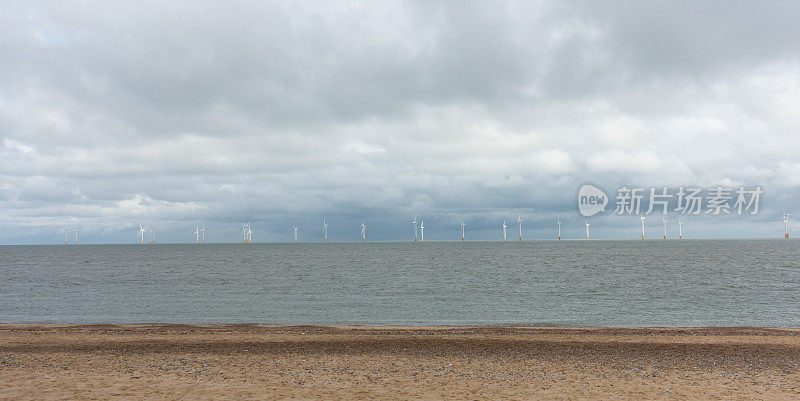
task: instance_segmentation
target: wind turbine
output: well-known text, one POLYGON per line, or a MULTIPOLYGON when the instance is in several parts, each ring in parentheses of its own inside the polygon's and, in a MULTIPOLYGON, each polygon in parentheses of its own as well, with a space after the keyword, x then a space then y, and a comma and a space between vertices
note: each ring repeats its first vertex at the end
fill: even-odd
POLYGON ((140 221, 139 226, 139 230, 138 237, 140 238, 140 242, 143 246, 144 242, 144 235, 147 231, 142 226, 140 221))
POLYGON ((562 223, 560 218, 557 219, 558 231, 558 240, 562 239, 561 238, 561 223, 562 223))
POLYGON ((521 219, 521 215, 518 215, 518 221, 519 239, 521 242, 522 238, 522 224, 523 220, 521 219))
POLYGON ((465 224, 462 219, 461 224, 461 240, 464 241, 465 239, 465 224))
POLYGON ((153 226, 150 230, 150 242, 151 244, 155 244, 156 240, 156 231, 157 227, 153 226))
POLYGON ((294 226, 293 224, 294 241, 295 242, 299 241, 298 240, 298 226, 294 226))
POLYGON ((587 219, 585 223, 586 231, 586 239, 589 240, 590 238, 589 234, 589 230, 590 222, 589 224, 587 219))
POLYGON ((645 237, 645 225, 646 217, 645 215, 641 215, 640 217, 642 225, 642 238, 644 241, 645 237))
POLYGON ((785 238, 789 238, 789 232, 788 228, 789 216, 790 216, 785 210, 783 216, 783 221, 785 225, 785 238))
POLYGON ((324 218, 323 221, 323 227, 322 231, 323 237, 323 242, 326 243, 327 243, 328 232, 328 226, 324 218))
POLYGON ((424 242, 424 220, 421 220, 420 225, 420 241, 423 242, 424 242))
POLYGON ((252 238, 252 231, 250 228, 250 222, 246 222, 248 223, 242 223, 242 229, 243 243, 250 243, 252 238))
POLYGON ((202 235, 202 242, 200 243, 204 244, 204 238, 205 230, 205 226, 202 226, 199 230, 199 231, 202 235))
MULTIPOLYGON (((79 227, 77 225, 73 231, 75 232, 75 244, 77 247, 78 243, 78 231, 79 227)), ((788 236, 787 237, 788 239, 788 236)))
POLYGON ((362 221, 361 228, 361 232, 362 242, 365 242, 366 240, 366 228, 365 221, 362 221))
POLYGON ((194 238, 195 236, 196 244, 199 244, 199 228, 200 227, 196 226, 196 230, 193 234, 194 238))
POLYGON ((662 222, 664 229, 664 239, 667 239, 667 229, 666 225, 667 221, 665 218, 662 218, 662 222))
POLYGON ((68 228, 69 227, 65 226, 65 246, 68 246, 68 228))
POLYGON ((678 223, 679 227, 679 239, 682 239, 682 221, 679 219, 678 223))
POLYGON ((502 226, 503 230, 503 240, 506 241, 507 239, 507 227, 505 219, 502 226))
POLYGON ((415 216, 413 222, 412 220, 414 235, 414 242, 417 242, 418 239, 417 234, 417 224, 418 224, 417 220, 417 216, 415 216))

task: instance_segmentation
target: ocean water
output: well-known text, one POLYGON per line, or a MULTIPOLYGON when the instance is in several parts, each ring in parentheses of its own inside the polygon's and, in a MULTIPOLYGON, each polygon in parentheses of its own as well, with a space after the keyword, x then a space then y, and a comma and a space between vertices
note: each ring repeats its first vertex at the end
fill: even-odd
POLYGON ((158 245, 0 246, 0 323, 199 323, 493 325, 692 326, 755 326, 800 327, 800 240, 522 241, 492 242, 356 243, 158 245))

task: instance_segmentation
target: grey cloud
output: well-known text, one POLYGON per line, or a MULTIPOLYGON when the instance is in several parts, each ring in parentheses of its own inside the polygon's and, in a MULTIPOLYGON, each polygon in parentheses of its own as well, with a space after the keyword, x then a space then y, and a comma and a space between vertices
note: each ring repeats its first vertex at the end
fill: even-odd
MULTIPOLYGON (((649 2, 645 3, 549 2, 416 2, 359 4, 334 2, 170 3, 89 3, 30 2, 6 5, 0 24, 0 174, 0 243, 56 243, 64 224, 85 226, 88 242, 128 241, 139 219, 159 225, 162 240, 187 241, 186 228, 208 223, 213 239, 235 241, 240 220, 253 220, 258 240, 286 240, 292 224, 302 224, 306 240, 324 216, 346 240, 358 239, 358 222, 368 219, 372 239, 405 239, 414 214, 427 216, 430 239, 450 239, 460 218, 467 219, 475 238, 496 239, 499 222, 523 213, 533 237, 550 237, 555 217, 570 218, 572 232, 582 229, 574 204, 576 188, 592 181, 610 190, 622 185, 764 185, 764 211, 759 217, 739 221, 757 236, 771 231, 767 222, 797 202, 800 92, 798 6, 791 2, 733 3, 649 2)), ((607 215, 596 222, 597 235, 626 236, 627 220, 607 215)), ((716 236, 736 221, 699 219, 695 228, 716 236)))

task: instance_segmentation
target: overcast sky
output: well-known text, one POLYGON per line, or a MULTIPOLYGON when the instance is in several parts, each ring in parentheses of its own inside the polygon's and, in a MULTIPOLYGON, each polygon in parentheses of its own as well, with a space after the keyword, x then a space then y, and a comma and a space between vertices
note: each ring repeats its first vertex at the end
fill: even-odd
MULTIPOLYGON (((63 243, 65 225, 81 227, 81 242, 135 242, 139 223, 158 228, 159 241, 189 242, 196 225, 206 224, 209 242, 238 242, 241 221, 252 221, 255 241, 289 241, 293 224, 301 225, 301 240, 318 241, 323 217, 329 222, 331 240, 358 240, 362 219, 372 240, 409 240, 413 215, 425 218, 426 239, 457 239, 459 220, 466 221, 469 239, 498 239, 501 221, 523 216, 527 238, 553 238, 557 216, 564 219, 564 236, 583 236, 583 218, 577 212, 576 192, 583 183, 595 183, 613 197, 620 186, 762 186, 759 215, 685 217, 685 231, 691 236, 783 236, 782 211, 795 209, 800 220, 800 4, 796 2, 595 2, 340 2, 322 1, 236 2, 4 1, 0 15, 0 244, 63 243)), ((592 218, 593 236, 636 239, 640 224, 637 216, 615 216, 612 211, 592 218)), ((648 219, 649 230, 659 232, 661 216, 648 219)), ((669 214, 670 231, 676 231, 677 216, 669 214)))

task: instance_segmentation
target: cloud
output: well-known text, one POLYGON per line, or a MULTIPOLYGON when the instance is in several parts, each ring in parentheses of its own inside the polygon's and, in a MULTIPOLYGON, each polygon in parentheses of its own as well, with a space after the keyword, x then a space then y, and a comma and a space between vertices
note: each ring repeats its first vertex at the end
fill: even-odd
MULTIPOLYGON (((0 243, 56 243, 65 223, 86 227, 86 241, 133 241, 129 229, 143 219, 159 226, 161 240, 185 241, 190 227, 205 222, 213 240, 237 240, 239 221, 253 220, 259 240, 287 240, 292 223, 313 228, 324 215, 333 228, 353 226, 340 239, 357 240, 360 220, 369 219, 370 239, 403 239, 412 215, 426 215, 431 239, 451 237, 459 220, 466 217, 474 238, 496 238, 497 220, 523 212, 531 235, 549 236, 553 218, 576 214, 574 191, 588 181, 608 189, 626 185, 762 185, 765 189, 764 220, 799 201, 796 181, 800 142, 800 52, 797 45, 799 6, 791 2, 665 3, 516 1, 439 3, 247 2, 233 6, 214 2, 113 4, 92 1, 75 4, 31 2, 8 4, 0 18, 0 151, 0 243)), ((596 224, 598 232, 624 232, 627 221, 609 218, 596 224)), ((746 221, 753 233, 763 233, 762 224, 746 221)), ((709 223, 709 235, 721 234, 709 223)))

